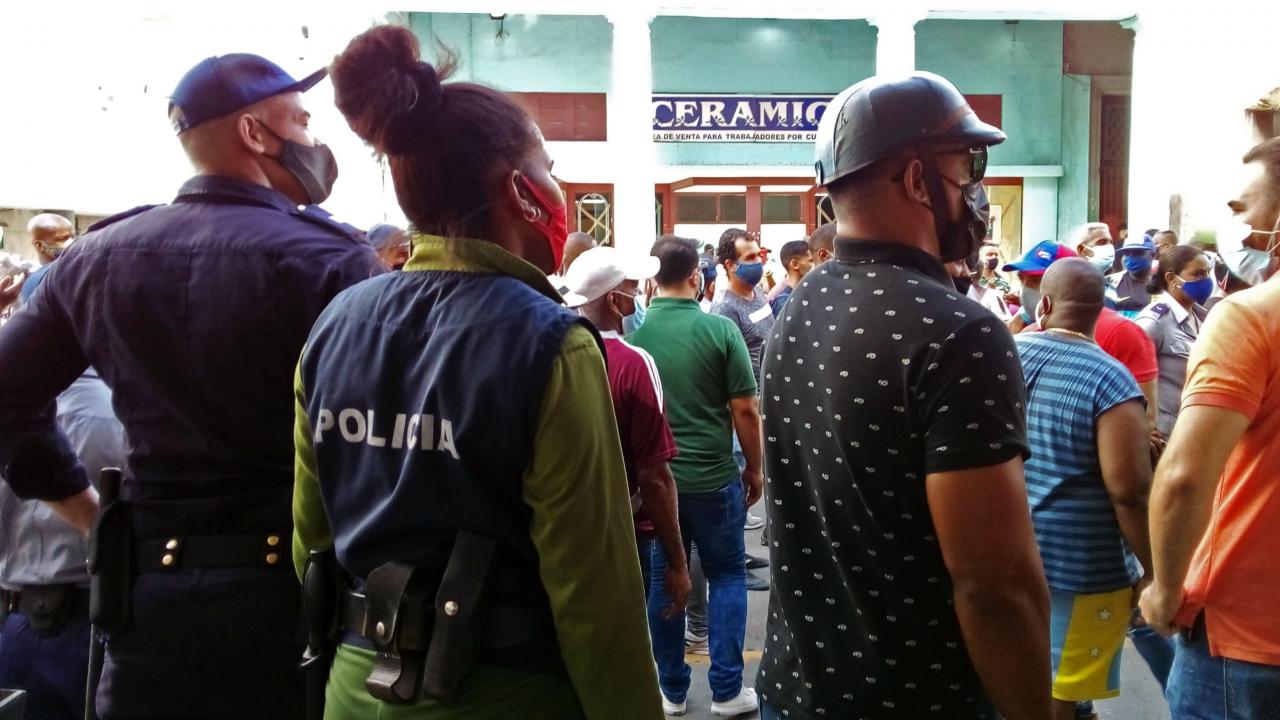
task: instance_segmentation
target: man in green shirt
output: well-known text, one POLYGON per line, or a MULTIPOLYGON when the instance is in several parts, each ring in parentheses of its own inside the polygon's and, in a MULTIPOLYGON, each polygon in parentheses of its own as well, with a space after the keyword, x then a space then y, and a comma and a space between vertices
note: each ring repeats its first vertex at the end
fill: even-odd
MULTIPOLYGON (((746 620, 745 551, 742 529, 747 507, 758 500, 763 490, 761 424, 751 359, 741 332, 729 318, 703 313, 696 300, 703 281, 695 242, 669 236, 659 239, 652 252, 661 262, 655 280, 658 290, 649 307, 645 323, 627 341, 648 351, 657 365, 666 396, 668 419, 680 453, 670 464, 676 480, 681 530, 688 553, 690 541, 697 546, 710 589, 708 612, 711 666, 708 675, 716 715, 730 715, 755 711, 757 704, 754 690, 742 686, 743 658, 746 620), (737 432, 747 465, 740 475, 733 454, 733 432, 737 432)), ((685 615, 662 617, 670 603, 660 582, 650 585, 649 623, 666 713, 684 714, 691 670, 684 660, 685 615)), ((661 578, 667 560, 661 548, 654 548, 653 577, 661 578)))

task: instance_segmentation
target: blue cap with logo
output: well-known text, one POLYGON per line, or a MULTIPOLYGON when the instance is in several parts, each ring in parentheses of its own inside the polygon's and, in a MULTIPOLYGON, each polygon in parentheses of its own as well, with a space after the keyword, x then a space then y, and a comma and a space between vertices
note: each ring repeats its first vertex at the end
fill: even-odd
POLYGON ((1003 266, 1002 270, 1006 272, 1017 271, 1033 275, 1042 274, 1047 270, 1054 261, 1065 258, 1078 257, 1077 253, 1065 245, 1060 244, 1051 240, 1044 240, 1034 246, 1018 261, 1003 266))
POLYGON ((206 121, 229 114, 267 98, 288 92, 304 92, 319 83, 327 74, 327 68, 323 68, 297 81, 275 63, 255 54, 238 53, 210 57, 198 63, 184 75, 170 97, 169 114, 175 132, 179 134, 206 121))

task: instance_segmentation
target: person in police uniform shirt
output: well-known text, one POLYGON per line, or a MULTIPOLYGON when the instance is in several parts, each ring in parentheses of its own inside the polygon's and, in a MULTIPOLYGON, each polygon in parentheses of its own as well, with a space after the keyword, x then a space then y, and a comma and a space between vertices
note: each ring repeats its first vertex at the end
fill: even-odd
POLYGON ((53 399, 92 363, 109 387, 131 445, 123 494, 128 500, 134 545, 129 622, 109 638, 95 707, 102 718, 298 718, 303 714, 304 682, 297 668, 303 646, 297 581, 287 570, 292 468, 290 378, 307 333, 320 310, 341 290, 369 277, 378 267, 373 249, 312 204, 325 200, 338 172, 332 153, 310 135, 301 94, 325 77, 322 70, 299 82, 264 57, 239 54, 207 58, 188 71, 171 96, 170 120, 196 172, 169 205, 138 209, 101 221, 54 264, 28 306, 0 330, 0 467, 16 496, 46 500, 74 526, 86 530, 98 507, 87 473, 54 423, 53 399))
POLYGON ((1179 245, 1164 249, 1160 256, 1159 273, 1154 275, 1149 286, 1153 301, 1135 320, 1147 334, 1156 348, 1159 368, 1157 430, 1166 438, 1170 436, 1181 406, 1181 397, 1186 378, 1188 357, 1208 312, 1204 306, 1214 291, 1213 263, 1202 250, 1188 245, 1179 245))
MULTIPOLYGON (((404 271, 383 276, 339 295, 317 322, 298 366, 294 564, 302 571, 310 551, 332 547, 352 592, 369 593, 372 573, 392 561, 415 566, 431 599, 444 572, 482 574, 485 568, 448 563, 462 530, 495 542, 486 595, 468 606, 483 623, 500 612, 525 634, 488 634, 477 640, 479 659, 449 655, 448 665, 466 673, 451 700, 410 693, 407 705, 391 706, 367 688, 380 631, 365 627, 371 601, 346 594, 343 630, 327 686, 325 714, 330 718, 479 718, 658 720, 662 714, 647 625, 626 474, 599 337, 582 318, 565 307, 546 275, 560 266, 567 236, 567 208, 537 126, 511 98, 486 86, 443 82, 449 74, 418 60, 418 41, 408 29, 383 25, 354 38, 331 67, 337 105, 354 131, 388 158, 399 204, 417 232, 404 271)), ((434 616, 431 643, 449 612, 434 616)), ((435 606, 404 603, 404 614, 435 606)))

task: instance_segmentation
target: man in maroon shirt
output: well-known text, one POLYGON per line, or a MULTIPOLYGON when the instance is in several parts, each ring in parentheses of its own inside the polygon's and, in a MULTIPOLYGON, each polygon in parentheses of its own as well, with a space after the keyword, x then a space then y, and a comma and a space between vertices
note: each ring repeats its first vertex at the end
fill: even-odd
POLYGON ((667 616, 684 610, 691 584, 677 517, 677 495, 673 476, 667 462, 677 454, 676 444, 666 419, 660 377, 653 359, 645 350, 626 343, 621 337, 624 318, 635 312, 639 282, 654 277, 659 267, 658 258, 650 256, 628 258, 612 247, 596 247, 581 254, 563 278, 565 303, 595 325, 604 340, 610 385, 631 494, 640 563, 645 576, 646 593, 649 586, 649 549, 656 538, 669 558, 664 580, 672 605, 666 610, 667 616))

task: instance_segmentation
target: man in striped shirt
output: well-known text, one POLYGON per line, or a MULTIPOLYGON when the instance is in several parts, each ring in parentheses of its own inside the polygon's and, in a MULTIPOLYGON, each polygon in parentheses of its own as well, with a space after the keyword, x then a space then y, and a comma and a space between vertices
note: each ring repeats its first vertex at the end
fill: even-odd
POLYGON ((1057 261, 1045 273, 1035 313, 1044 332, 1015 336, 1028 389, 1027 422, 1032 456, 1025 468, 1031 514, 1051 595, 1051 641, 1055 718, 1073 719, 1077 702, 1118 696, 1120 652, 1144 572, 1151 567, 1148 534, 1147 499, 1152 476, 1143 396, 1130 372, 1098 346, 1093 333, 1104 302, 1103 280, 1087 261, 1073 258, 1057 261))

